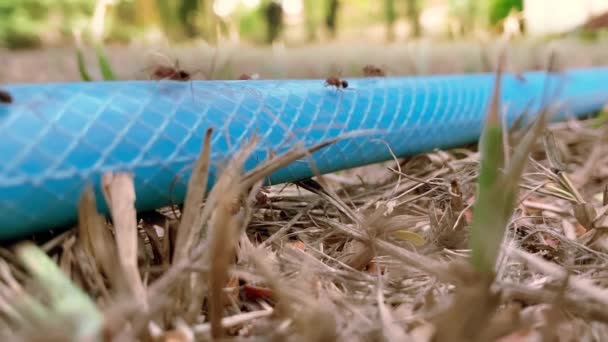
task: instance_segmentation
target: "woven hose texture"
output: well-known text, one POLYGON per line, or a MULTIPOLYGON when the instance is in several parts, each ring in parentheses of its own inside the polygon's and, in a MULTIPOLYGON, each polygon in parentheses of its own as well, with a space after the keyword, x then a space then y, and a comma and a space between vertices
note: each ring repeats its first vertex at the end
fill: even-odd
MULTIPOLYGON (((134 175, 137 210, 150 210, 183 200, 190 168, 199 154, 205 131, 213 127, 211 185, 218 166, 255 133, 261 138, 256 151, 245 166, 250 169, 268 157, 269 152, 280 153, 301 142, 308 146, 349 133, 360 132, 314 153, 312 158, 316 167, 322 174, 392 159, 391 150, 400 157, 440 148, 448 148, 477 141, 482 128, 494 81, 494 74, 347 79, 350 87, 340 90, 325 86, 323 80, 195 81, 130 81, 10 85, 3 87, 12 95, 13 103, 0 103, 0 158, 0 238, 5 239, 50 229, 75 222, 79 196, 87 183, 95 186, 101 211, 106 211, 99 186, 102 174, 108 171, 128 171, 134 175)), ((511 123, 524 111, 533 116, 541 106, 545 92, 557 94, 561 110, 554 120, 578 116, 599 110, 608 100, 608 68, 572 70, 558 74, 531 72, 519 77, 504 75, 502 96, 507 123, 511 123)), ((304 158, 275 172, 269 179, 271 184, 293 181, 313 176, 313 169, 304 158)))

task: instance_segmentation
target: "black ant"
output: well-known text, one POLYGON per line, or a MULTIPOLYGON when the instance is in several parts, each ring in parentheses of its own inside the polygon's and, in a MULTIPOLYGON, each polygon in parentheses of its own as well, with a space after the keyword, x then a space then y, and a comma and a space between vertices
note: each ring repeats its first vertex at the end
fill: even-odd
POLYGON ((386 76, 384 70, 374 65, 370 64, 368 64, 362 69, 365 77, 382 77, 386 76))
POLYGON ((178 59, 172 63, 167 57, 160 54, 157 54, 169 61, 169 63, 161 64, 156 65, 151 67, 153 70, 150 76, 152 79, 159 80, 191 81, 192 79, 192 73, 186 71, 180 68, 178 59))
POLYGON ((252 74, 242 73, 238 78, 238 80, 255 80, 259 78, 259 75, 257 74, 252 74))
POLYGON ((348 87, 348 83, 346 80, 342 80, 339 78, 335 76, 331 76, 327 78, 325 82, 325 86, 333 86, 337 88, 335 89, 345 89, 348 87))
POLYGON ((9 92, 5 90, 0 89, 0 103, 12 103, 13 101, 13 99, 9 92))
POLYGON ((187 81, 191 79, 191 75, 187 72, 178 68, 177 66, 175 67, 159 65, 155 68, 153 73, 153 77, 158 80, 163 79, 167 79, 181 81, 187 81))

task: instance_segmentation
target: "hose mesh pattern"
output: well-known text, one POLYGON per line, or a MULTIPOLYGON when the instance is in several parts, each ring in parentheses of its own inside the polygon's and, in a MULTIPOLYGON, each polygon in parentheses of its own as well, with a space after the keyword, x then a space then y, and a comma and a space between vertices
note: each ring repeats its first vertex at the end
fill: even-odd
MULTIPOLYGON (((313 154, 314 168, 325 173, 392 159, 391 151, 401 157, 438 148, 447 148, 477 141, 493 88, 494 74, 425 77, 349 79, 349 88, 341 90, 325 86, 322 80, 197 81, 193 82, 153 81, 132 81, 11 85, 6 88, 14 98, 13 104, 0 104, 0 158, 0 238, 9 238, 74 223, 77 216, 77 204, 82 191, 87 184, 95 185, 100 210, 107 211, 99 189, 101 175, 108 171, 128 171, 134 175, 138 210, 151 210, 183 199, 190 170, 200 151, 205 131, 213 127, 211 184, 221 165, 255 133, 261 138, 253 157, 245 165, 249 170, 267 158, 270 153, 281 153, 301 142, 308 146, 349 133, 360 132, 313 154)), ((566 100, 563 114, 578 115, 600 109, 606 102, 608 91, 608 69, 581 69, 553 78, 539 72, 524 74, 525 81, 505 74, 503 81, 503 107, 507 123, 511 123, 524 109, 533 114, 539 107, 546 84, 560 86, 560 100, 566 100)), ((276 172, 268 180, 274 184, 302 179, 314 175, 308 159, 302 159, 276 172)))

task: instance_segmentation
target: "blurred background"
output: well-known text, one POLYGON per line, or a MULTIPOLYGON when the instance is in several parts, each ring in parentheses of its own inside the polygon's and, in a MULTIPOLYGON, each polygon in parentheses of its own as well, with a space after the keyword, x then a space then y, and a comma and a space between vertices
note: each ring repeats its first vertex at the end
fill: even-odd
POLYGON ((63 80, 76 78, 73 48, 80 46, 90 59, 93 44, 103 45, 110 61, 120 75, 133 79, 151 51, 160 51, 171 64, 177 60, 185 67, 213 70, 213 75, 207 73, 206 78, 232 78, 243 72, 265 73, 267 77, 313 77, 329 72, 354 73, 360 66, 344 64, 344 58, 366 59, 383 65, 396 74, 485 70, 490 68, 481 51, 496 43, 507 40, 518 43, 524 55, 519 68, 542 68, 538 46, 554 41, 567 42, 564 52, 581 54, 576 65, 591 65, 601 63, 607 58, 600 47, 602 42, 608 41, 608 0, 233 0, 0 0, 0 55, 5 67, 0 72, 0 82, 39 81, 51 79, 63 80), (310 63, 307 68, 296 70, 290 65, 279 65, 287 60, 310 63), (592 48, 582 51, 571 51, 573 42, 592 48), (475 56, 475 61, 458 57, 459 53, 475 56), (43 72, 39 76, 32 71, 37 64, 43 72), (325 65, 319 71, 313 67, 315 63, 325 65), (283 53, 282 59, 272 59, 283 53))

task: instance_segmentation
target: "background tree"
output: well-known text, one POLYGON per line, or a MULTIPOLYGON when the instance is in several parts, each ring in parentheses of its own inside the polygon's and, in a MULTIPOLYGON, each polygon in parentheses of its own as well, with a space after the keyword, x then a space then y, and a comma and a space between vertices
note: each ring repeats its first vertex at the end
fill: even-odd
POLYGON ((175 14, 174 7, 172 3, 168 1, 162 0, 156 0, 155 3, 161 20, 162 28, 165 34, 171 38, 175 38, 177 34, 177 30, 180 26, 178 22, 177 17, 175 14))
POLYGON ((199 0, 201 2, 198 7, 197 21, 200 27, 199 33, 202 38, 211 43, 215 43, 217 40, 217 31, 218 25, 220 21, 213 9, 213 0, 199 0))
POLYGON ((415 37, 420 37, 422 32, 420 20, 420 15, 421 1, 417 0, 406 0, 407 8, 407 14, 410 24, 412 28, 412 35, 415 37))
POLYGON ((328 0, 327 6, 327 10, 325 18, 325 24, 331 38, 335 38, 337 30, 337 17, 340 5, 339 0, 328 0))
POLYGON ((476 9, 476 0, 450 0, 449 4, 450 8, 450 12, 453 17, 458 22, 460 30, 459 34, 463 36, 467 35, 474 31, 475 27, 476 9))
POLYGON ((397 17, 397 13, 395 8, 395 4, 394 0, 384 0, 384 10, 386 25, 386 39, 389 41, 393 41, 395 36, 394 27, 394 23, 397 17))
POLYGON ((514 9, 522 12, 523 6, 523 0, 492 0, 489 10, 489 21, 491 25, 495 25, 508 16, 510 12, 514 9))
POLYGON ((154 0, 135 0, 135 7, 136 19, 139 26, 146 28, 158 24, 158 20, 159 18, 157 8, 155 4, 154 0))
POLYGON ((181 0, 181 3, 179 4, 178 13, 179 22, 184 31, 187 38, 191 38, 196 37, 198 33, 198 29, 196 25, 196 17, 199 6, 205 0, 181 0))
POLYGON ((92 15, 95 3, 89 0, 23 0, 15 1, 5 0, 0 2, 0 46, 17 49, 38 47, 44 44, 46 40, 62 38, 71 38, 72 30, 76 25, 81 26, 92 15))
POLYGON ((272 43, 278 38, 281 33, 283 26, 283 10, 282 5, 275 1, 269 1, 264 7, 264 13, 266 18, 267 28, 267 43, 272 43))
POLYGON ((315 41, 317 38, 317 25, 318 11, 319 5, 317 0, 303 0, 306 31, 306 37, 309 42, 315 41))

